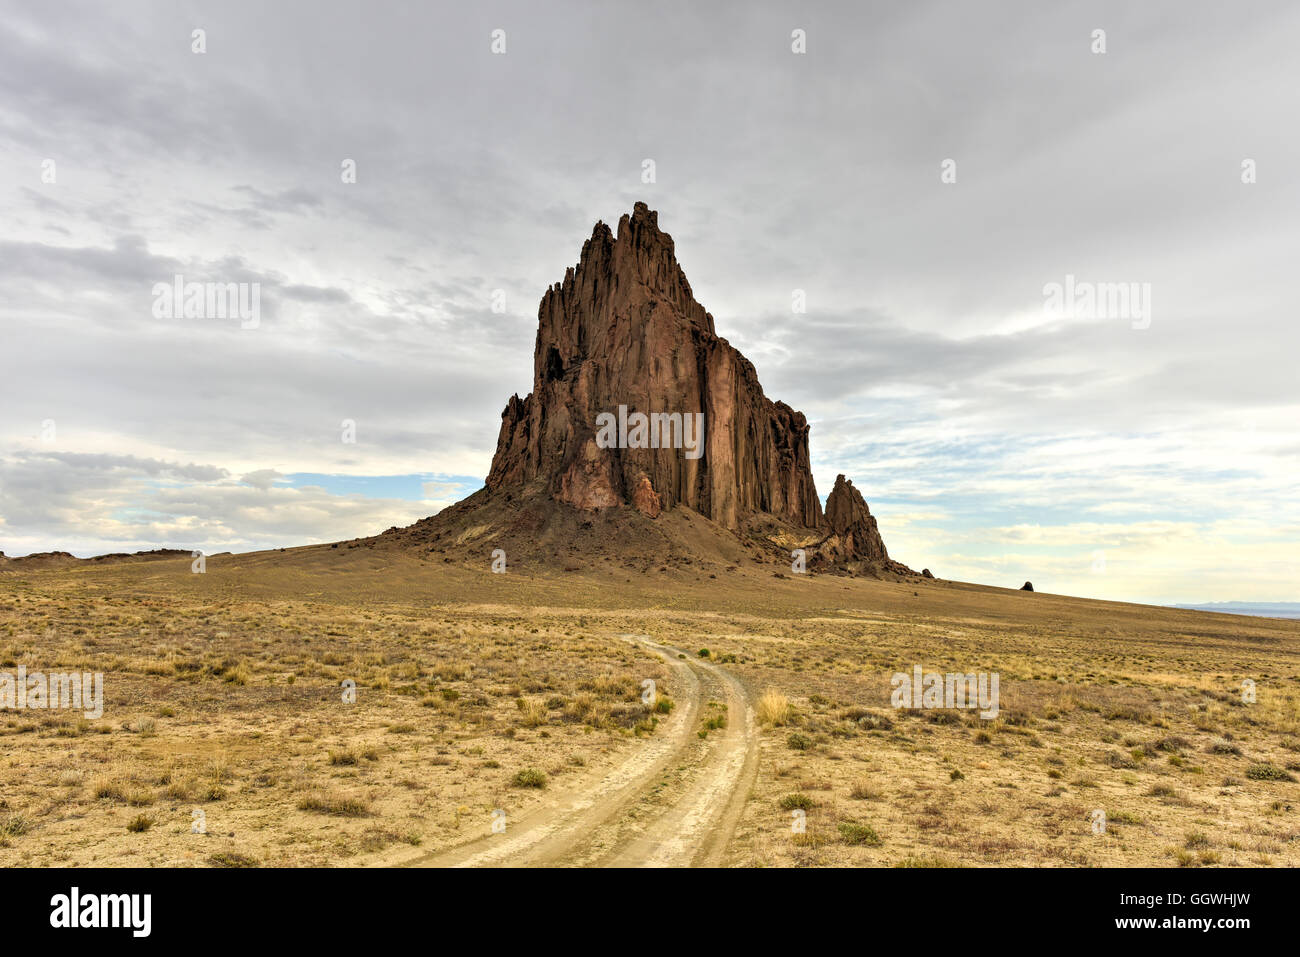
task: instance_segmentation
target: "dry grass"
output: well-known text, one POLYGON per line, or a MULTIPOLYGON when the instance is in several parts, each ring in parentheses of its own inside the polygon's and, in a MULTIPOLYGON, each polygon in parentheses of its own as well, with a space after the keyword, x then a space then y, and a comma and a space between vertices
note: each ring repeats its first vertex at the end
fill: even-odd
POLYGON ((964 608, 944 615, 931 606, 911 613, 837 611, 812 625, 794 621, 733 618, 733 635, 708 634, 709 648, 740 655, 736 670, 767 691, 758 705, 764 723, 762 773, 733 850, 736 863, 771 866, 986 866, 1295 866, 1300 864, 1300 795, 1289 767, 1300 752, 1294 721, 1300 702, 1300 629, 1293 623, 1198 617, 1160 610, 1079 603, 1087 613, 1070 618, 1064 601, 1013 619, 1006 609, 1016 598, 971 591, 964 608), (985 721, 972 711, 892 709, 890 676, 918 664, 937 672, 997 671, 1001 678, 1001 714, 985 721), (789 812, 792 792, 809 797, 804 834, 793 834, 789 812), (787 697, 794 715, 783 728, 764 701, 787 697), (1258 701, 1245 704, 1239 691, 1246 677, 1258 682, 1258 701), (1089 821, 1098 808, 1106 815, 1105 832, 1094 834, 1089 821))
MULTIPOLYGON (((936 583, 899 584, 826 576, 775 582, 770 567, 736 556, 736 571, 677 562, 639 572, 612 560, 584 572, 492 575, 486 569, 327 546, 292 553, 209 558, 207 575, 189 575, 187 561, 0 574, 0 669, 103 671, 107 701, 102 719, 49 711, 0 711, 0 865, 288 866, 362 862, 390 847, 438 848, 488 829, 494 808, 519 814, 587 774, 595 781, 637 749, 682 695, 664 662, 617 636, 635 631, 719 663, 753 688, 762 729, 758 779, 727 857, 737 865, 934 866, 1031 865, 1300 866, 1300 625, 936 583), (916 664, 930 671, 999 672, 1001 714, 892 709, 889 677, 916 664), (662 696, 648 709, 640 698, 643 679, 654 679, 662 696), (1248 677, 1258 685, 1255 704, 1243 703, 1240 686, 1248 677), (1094 835, 1089 821, 1098 808, 1107 816, 1105 833, 1094 835), (342 682, 355 681, 356 703, 344 704, 342 682), (792 812, 802 811, 806 832, 792 832, 792 812), (207 835, 190 830, 201 810, 207 835)), ((696 729, 711 742, 726 718, 709 708, 696 729)))
POLYGON ((762 724, 774 727, 781 727, 790 723, 795 714, 788 698, 779 692, 769 689, 760 696, 757 706, 758 719, 762 724))
POLYGON ((648 677, 667 691, 673 682, 661 660, 574 616, 505 609, 445 608, 433 615, 422 605, 194 598, 144 586, 137 594, 103 594, 66 575, 0 576, 0 669, 103 671, 106 703, 98 721, 55 711, 0 710, 0 865, 310 865, 362 859, 390 844, 438 846, 489 826, 495 807, 522 813, 542 793, 537 785, 515 786, 516 770, 536 767, 544 782, 610 766, 649 732, 639 686, 648 677), (355 681, 356 703, 343 703, 343 681, 355 681), (191 833, 197 810, 205 814, 207 835, 191 833), (3 829, 7 814, 24 823, 3 829))

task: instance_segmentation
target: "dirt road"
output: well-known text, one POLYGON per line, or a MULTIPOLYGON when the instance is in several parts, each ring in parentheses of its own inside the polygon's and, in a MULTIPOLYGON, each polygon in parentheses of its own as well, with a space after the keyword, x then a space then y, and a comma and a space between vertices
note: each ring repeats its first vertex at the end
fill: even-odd
POLYGON ((547 796, 542 806, 508 822, 504 833, 483 835, 462 844, 401 862, 404 866, 431 867, 478 866, 595 866, 640 867, 717 866, 725 863, 726 848, 758 771, 758 734, 753 699, 740 681, 720 666, 639 635, 621 635, 663 657, 676 673, 680 689, 673 712, 660 724, 652 738, 598 780, 573 782, 547 796), (708 719, 725 716, 725 726, 700 733, 708 719))

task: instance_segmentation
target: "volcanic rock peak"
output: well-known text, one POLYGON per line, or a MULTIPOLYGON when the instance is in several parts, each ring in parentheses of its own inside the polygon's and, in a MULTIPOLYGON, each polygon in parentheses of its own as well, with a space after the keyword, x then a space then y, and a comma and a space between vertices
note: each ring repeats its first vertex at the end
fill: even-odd
POLYGON ((673 239, 658 227, 657 213, 639 202, 619 220, 617 234, 600 221, 583 246, 579 262, 545 292, 539 306, 532 392, 526 397, 512 396, 505 409, 487 487, 490 491, 541 483, 553 499, 584 510, 630 505, 650 516, 683 504, 738 533, 751 518, 768 515, 797 528, 829 531, 837 554, 847 558, 885 558, 885 549, 861 495, 841 478, 828 502, 837 520, 827 530, 809 467, 808 424, 803 414, 765 397, 752 364, 715 332, 712 316, 697 302, 676 258, 673 239), (693 459, 674 448, 604 447, 596 442, 597 419, 624 406, 633 413, 704 416, 704 455, 693 459))

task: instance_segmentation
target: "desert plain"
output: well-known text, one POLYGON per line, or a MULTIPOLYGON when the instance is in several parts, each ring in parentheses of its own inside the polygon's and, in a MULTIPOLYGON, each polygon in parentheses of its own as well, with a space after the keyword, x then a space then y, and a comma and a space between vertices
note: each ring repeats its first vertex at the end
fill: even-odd
POLYGON ((453 559, 373 541, 208 557, 200 575, 187 557, 10 565, 0 572, 0 671, 103 673, 103 716, 36 708, 0 710, 0 866, 837 866, 860 867, 1060 866, 1279 867, 1300 864, 1300 623, 1083 599, 929 579, 886 581, 831 573, 802 575, 744 550, 715 564, 625 562, 575 553, 493 574, 488 545, 453 559), (1001 700, 996 719, 968 709, 891 707, 891 675, 925 671, 997 673, 1001 700))

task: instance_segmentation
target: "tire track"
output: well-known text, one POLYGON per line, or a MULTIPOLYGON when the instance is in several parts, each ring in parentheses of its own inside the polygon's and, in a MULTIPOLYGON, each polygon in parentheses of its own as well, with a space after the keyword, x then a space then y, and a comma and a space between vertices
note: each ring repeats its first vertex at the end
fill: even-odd
POLYGON ((643 748, 601 776, 579 780, 518 819, 508 821, 505 834, 483 834, 454 846, 408 859, 401 866, 428 867, 555 866, 719 866, 757 773, 757 730, 753 703, 742 682, 721 668, 640 635, 619 635, 657 654, 670 665, 680 682, 679 704, 643 748), (727 726, 701 740, 697 733, 709 698, 726 700, 727 726))
POLYGON ((690 662, 701 674, 702 684, 726 702, 727 726, 709 735, 712 740, 705 757, 673 797, 671 806, 648 823, 636 836, 617 842, 616 850, 599 860, 601 866, 644 867, 720 866, 758 772, 758 732, 755 708, 747 689, 739 679, 713 663, 697 659, 690 662))

